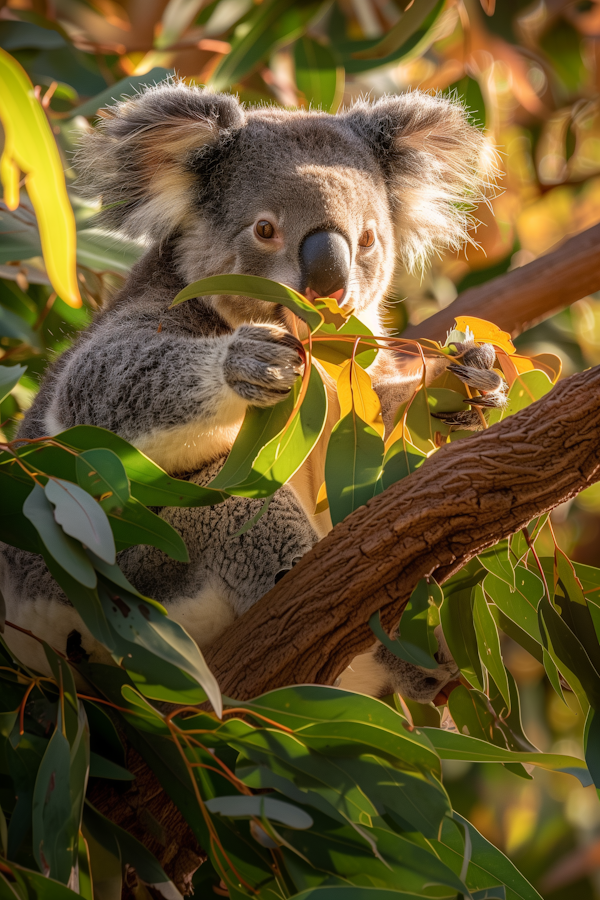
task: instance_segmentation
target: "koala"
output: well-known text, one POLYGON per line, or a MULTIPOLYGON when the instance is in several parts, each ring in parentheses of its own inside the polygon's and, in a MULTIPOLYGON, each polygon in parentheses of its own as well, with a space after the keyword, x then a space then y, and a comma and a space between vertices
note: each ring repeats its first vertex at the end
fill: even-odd
MULTIPOLYGON (((87 331, 48 370, 17 437, 51 436, 78 424, 101 426, 121 435, 171 474, 205 486, 219 470, 250 406, 269 407, 287 396, 304 365, 290 312, 280 306, 247 298, 217 296, 195 299, 170 309, 173 298, 188 282, 222 273, 257 274, 289 285, 310 299, 328 295, 360 317, 377 334, 385 334, 381 312, 396 264, 420 270, 435 252, 460 248, 469 237, 474 205, 484 197, 493 175, 493 157, 483 136, 458 102, 416 91, 371 102, 363 99, 341 113, 244 106, 234 97, 171 80, 105 110, 99 126, 85 138, 74 159, 83 196, 101 201, 98 223, 117 234, 144 239, 147 249, 120 291, 106 303, 87 331)), ((340 413, 333 391, 324 436, 297 475, 277 492, 268 509, 248 533, 234 535, 261 507, 261 501, 233 497, 213 508, 163 509, 161 515, 179 531, 189 550, 190 564, 177 563, 153 547, 136 547, 119 554, 119 565, 136 588, 162 602, 205 650, 331 527, 327 514, 314 515, 316 494, 322 482, 327 438, 340 413)), ((10 620, 37 633, 64 652, 69 641, 95 660, 104 657, 37 555, 3 547, 1 582, 10 620)), ((397 690, 427 702, 456 674, 456 666, 441 642, 439 670, 431 674, 408 667, 380 648, 367 655, 376 677, 352 678, 356 690, 397 690)), ((403 369, 384 347, 369 370, 389 431, 398 405, 409 395, 422 372, 403 369)), ((45 668, 37 643, 9 628, 7 642, 33 666, 45 668)))

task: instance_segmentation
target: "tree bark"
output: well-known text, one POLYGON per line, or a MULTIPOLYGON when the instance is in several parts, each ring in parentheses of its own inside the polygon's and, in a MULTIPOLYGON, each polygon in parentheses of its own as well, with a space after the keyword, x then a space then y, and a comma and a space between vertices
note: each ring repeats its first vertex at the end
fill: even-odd
POLYGON ((356 655, 366 651, 375 641, 367 623, 371 614, 380 608, 383 625, 389 630, 398 625, 403 608, 419 579, 431 574, 441 583, 483 549, 523 528, 531 519, 554 508, 600 478, 600 366, 562 381, 543 399, 476 436, 444 446, 407 479, 392 486, 348 517, 310 551, 267 595, 237 621, 206 658, 225 695, 245 700, 277 686, 302 683, 331 684, 356 655))
POLYGON ((515 337, 527 328, 589 294, 600 290, 600 223, 571 238, 551 252, 525 265, 483 284, 464 291, 447 307, 418 325, 409 326, 402 334, 403 339, 437 339, 449 329, 457 316, 475 316, 489 320, 515 337))

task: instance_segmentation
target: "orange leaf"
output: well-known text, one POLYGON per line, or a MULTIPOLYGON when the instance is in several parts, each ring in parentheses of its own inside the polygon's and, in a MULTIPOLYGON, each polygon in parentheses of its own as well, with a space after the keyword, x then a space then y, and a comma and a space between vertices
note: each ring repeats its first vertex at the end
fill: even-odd
POLYGON ((516 352, 509 333, 503 331, 497 326, 485 320, 479 318, 466 316, 461 316, 456 318, 456 326, 457 330, 465 332, 468 327, 473 333, 475 341, 479 343, 489 343, 511 355, 516 352))

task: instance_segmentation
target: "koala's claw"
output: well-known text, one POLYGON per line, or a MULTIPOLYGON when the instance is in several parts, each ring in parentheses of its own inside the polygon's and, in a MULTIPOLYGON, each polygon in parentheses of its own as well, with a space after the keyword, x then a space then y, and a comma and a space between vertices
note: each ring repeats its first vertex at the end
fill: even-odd
POLYGON ((299 340, 283 328, 273 325, 245 325, 238 328, 232 338, 224 364, 224 372, 227 383, 234 391, 253 405, 262 406, 272 406, 287 396, 297 378, 303 371, 303 347, 299 340))
POLYGON ((465 365, 451 364, 446 368, 458 377, 464 383, 471 387, 480 391, 492 392, 498 390, 504 383, 500 375, 491 370, 465 365))
POLYGON ((482 425, 480 417, 475 410, 461 410, 454 412, 442 412, 432 413, 433 417, 438 419, 449 425, 454 426, 466 430, 478 430, 482 425))
POLYGON ((462 354, 462 362, 464 366, 468 366, 480 369, 492 369, 496 358, 496 353, 493 345, 488 343, 477 346, 472 344, 462 343, 453 344, 456 349, 456 354, 462 354))

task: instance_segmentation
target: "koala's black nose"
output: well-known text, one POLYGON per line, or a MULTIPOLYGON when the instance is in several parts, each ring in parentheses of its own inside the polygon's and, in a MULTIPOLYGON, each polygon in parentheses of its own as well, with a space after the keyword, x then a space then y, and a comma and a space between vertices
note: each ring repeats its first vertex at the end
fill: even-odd
POLYGON ((348 285, 351 261, 350 247, 347 240, 340 233, 322 230, 311 234, 304 239, 300 248, 300 260, 302 284, 305 294, 309 298, 333 296, 341 303, 348 285))

